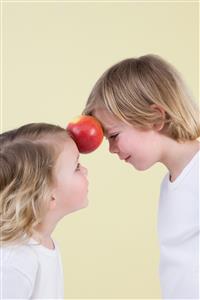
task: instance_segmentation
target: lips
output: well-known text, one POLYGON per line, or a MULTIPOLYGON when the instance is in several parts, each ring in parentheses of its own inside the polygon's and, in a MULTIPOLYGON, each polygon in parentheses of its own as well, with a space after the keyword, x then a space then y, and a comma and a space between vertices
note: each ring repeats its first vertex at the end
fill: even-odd
POLYGON ((120 157, 119 155, 120 160, 123 160, 127 162, 131 157, 131 155, 124 157, 120 157))
POLYGON ((125 158, 125 161, 128 162, 131 157, 130 154, 129 156, 125 158))

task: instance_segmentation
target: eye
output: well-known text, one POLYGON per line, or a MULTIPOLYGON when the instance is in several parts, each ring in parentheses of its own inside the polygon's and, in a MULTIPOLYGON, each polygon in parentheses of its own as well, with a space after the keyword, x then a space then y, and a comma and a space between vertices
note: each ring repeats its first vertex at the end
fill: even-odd
POLYGON ((76 171, 79 171, 81 166, 81 164, 79 162, 76 167, 76 171))
POLYGON ((111 135, 110 134, 109 139, 115 139, 119 134, 120 133, 116 133, 111 135))

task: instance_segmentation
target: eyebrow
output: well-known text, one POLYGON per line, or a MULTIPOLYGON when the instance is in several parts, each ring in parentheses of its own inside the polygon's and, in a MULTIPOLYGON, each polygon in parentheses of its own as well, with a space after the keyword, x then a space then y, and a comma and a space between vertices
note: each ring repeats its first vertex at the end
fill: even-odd
POLYGON ((109 134, 110 131, 115 131, 117 128, 117 126, 112 126, 114 127, 107 128, 103 128, 103 131, 105 136, 109 134))

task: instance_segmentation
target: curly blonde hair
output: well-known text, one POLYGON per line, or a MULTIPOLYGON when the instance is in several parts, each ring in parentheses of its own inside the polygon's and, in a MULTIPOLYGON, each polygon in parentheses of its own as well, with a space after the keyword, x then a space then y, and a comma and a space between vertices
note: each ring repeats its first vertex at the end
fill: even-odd
POLYGON ((98 80, 92 90, 85 107, 83 114, 92 115, 95 109, 99 107, 104 107, 116 117, 125 122, 131 124, 137 128, 146 129, 152 128, 153 125, 164 121, 165 125, 165 134, 177 141, 196 140, 200 135, 200 118, 198 106, 194 101, 180 75, 176 69, 162 58, 156 55, 145 55, 138 58, 132 58, 126 59, 110 67, 98 80), (165 120, 157 110, 151 108, 156 104, 161 107, 165 112, 165 120))
POLYGON ((0 241, 2 245, 10 243, 23 242, 33 235, 34 229, 41 221, 47 210, 50 197, 50 187, 53 183, 53 171, 56 160, 61 150, 58 141, 65 141, 68 136, 67 131, 58 126, 42 123, 31 123, 23 126, 17 129, 6 132, 0 135, 0 228, 1 230, 0 241))

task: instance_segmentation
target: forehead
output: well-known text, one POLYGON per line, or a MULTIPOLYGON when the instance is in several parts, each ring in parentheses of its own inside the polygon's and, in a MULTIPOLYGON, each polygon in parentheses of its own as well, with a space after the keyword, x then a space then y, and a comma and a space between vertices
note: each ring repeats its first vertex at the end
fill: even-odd
POLYGON ((104 132, 105 133, 109 131, 117 128, 123 125, 123 122, 121 121, 107 110, 108 109, 102 108, 96 108, 93 112, 93 116, 99 120, 103 128, 104 132))
POLYGON ((62 164, 64 160, 72 163, 74 163, 79 155, 79 152, 77 147, 75 143, 72 138, 69 137, 63 144, 61 150, 60 155, 58 157, 57 161, 57 165, 62 164))
POLYGON ((68 153, 72 155, 76 155, 80 153, 79 152, 76 144, 72 138, 70 137, 69 137, 64 144, 63 151, 64 152, 68 153))

